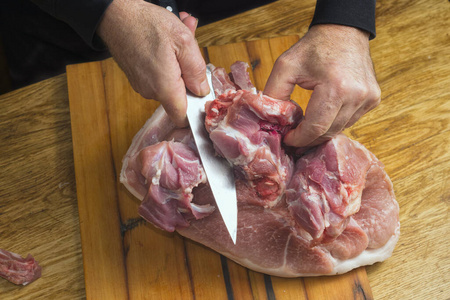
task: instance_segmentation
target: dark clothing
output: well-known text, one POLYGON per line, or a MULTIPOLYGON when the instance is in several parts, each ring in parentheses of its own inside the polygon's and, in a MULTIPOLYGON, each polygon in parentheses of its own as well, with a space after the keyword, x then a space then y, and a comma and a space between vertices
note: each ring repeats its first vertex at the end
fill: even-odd
POLYGON ((95 34, 96 28, 97 28, 106 9, 113 0, 90 0, 84 1, 80 0, 76 1, 48 0, 30 0, 48 14, 61 21, 67 24, 83 39, 83 41, 95 49, 105 49, 99 38, 95 34))
MULTIPOLYGON (((109 53, 95 32, 100 21, 106 9, 113 0, 79 0, 75 1, 49 0, 1 0, 0 5, 0 35, 2 36, 14 89, 63 73, 67 64, 99 60, 109 57, 109 53)), ((352 26, 371 32, 371 38, 375 37, 375 0, 317 0, 316 9, 311 25, 330 23, 352 26)), ((199 26, 201 26, 276 0, 230 0, 226 1, 202 0, 177 0, 179 11, 187 11, 199 19, 199 26)))
MULTIPOLYGON (((102 49, 94 49, 69 25, 45 12, 28 0, 0 0, 0 34, 2 38, 4 50, 8 65, 13 90, 65 72, 65 65, 104 59, 110 56, 106 48, 100 43, 102 49)), ((96 29, 92 29, 92 36, 96 29)))
MULTIPOLYGON (((106 9, 113 0, 92 0, 88 1, 84 0, 74 1, 48 0, 29 0, 38 6, 44 11, 57 19, 66 23, 88 44, 94 49, 98 50, 102 49, 102 45, 95 33, 97 27, 106 9)), ((198 26, 202 26, 210 23, 239 13, 274 1, 276 0, 228 0, 224 1, 204 0, 177 0, 178 10, 189 12, 199 20, 198 26)), ((156 1, 147 1, 154 3, 156 1)))
POLYGON ((311 26, 319 24, 335 24, 351 26, 364 30, 370 33, 370 39, 372 39, 376 36, 375 23, 375 8, 376 0, 318 0, 316 4, 315 14, 311 23, 311 26))

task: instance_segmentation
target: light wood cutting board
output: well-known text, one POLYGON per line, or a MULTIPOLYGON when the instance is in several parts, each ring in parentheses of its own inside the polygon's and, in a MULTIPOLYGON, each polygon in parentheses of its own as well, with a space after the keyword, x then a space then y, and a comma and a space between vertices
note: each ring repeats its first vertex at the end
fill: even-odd
MULTIPOLYGON (((366 272, 363 267, 339 276, 289 279, 270 276, 249 270, 205 247, 175 234, 164 232, 142 221, 137 212, 139 202, 118 182, 122 158, 130 145, 133 137, 158 106, 156 101, 144 99, 134 92, 123 73, 112 59, 104 61, 67 66, 67 72, 77 192, 87 299, 295 299, 373 299, 366 272)), ((297 36, 284 37, 211 47, 201 49, 206 61, 226 68, 229 72, 229 66, 237 60, 247 61, 252 67, 251 78, 258 90, 263 88, 276 58, 298 40, 297 36)), ((311 93, 297 88, 292 96, 304 109, 311 93)))

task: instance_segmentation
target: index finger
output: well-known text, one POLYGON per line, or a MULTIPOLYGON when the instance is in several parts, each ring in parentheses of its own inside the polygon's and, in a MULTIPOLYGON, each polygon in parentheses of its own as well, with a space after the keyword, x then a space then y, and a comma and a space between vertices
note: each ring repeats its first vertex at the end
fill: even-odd
POLYGON ((276 61, 271 72, 264 89, 264 94, 273 98, 284 100, 289 100, 292 93, 296 84, 295 79, 293 66, 294 64, 287 59, 282 54, 276 61))
POLYGON ((158 92, 158 100, 162 105, 170 118, 178 127, 184 127, 188 125, 186 117, 186 111, 187 107, 186 98, 186 88, 183 80, 180 75, 178 78, 170 77, 166 77, 166 83, 169 84, 161 83, 165 80, 161 80, 160 88, 158 92))
POLYGON ((336 96, 332 90, 328 89, 323 85, 317 85, 314 89, 307 107, 306 109, 304 118, 297 128, 293 129, 285 136, 284 141, 288 146, 303 147, 307 146, 321 136, 327 133, 340 110, 343 102, 336 96))

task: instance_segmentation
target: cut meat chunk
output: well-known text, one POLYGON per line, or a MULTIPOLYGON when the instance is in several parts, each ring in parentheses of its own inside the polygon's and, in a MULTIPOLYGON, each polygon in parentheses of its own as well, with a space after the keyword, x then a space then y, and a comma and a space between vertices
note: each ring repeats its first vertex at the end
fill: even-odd
POLYGON ((36 260, 29 254, 26 258, 22 258, 20 255, 1 249, 0 250, 0 276, 15 284, 20 285, 26 285, 32 282, 41 277, 41 268, 36 260))
POLYGON ((150 145, 142 144, 143 148, 138 151, 132 150, 125 156, 130 167, 123 172, 124 176, 131 176, 133 183, 138 182, 139 186, 133 189, 143 200, 139 208, 139 212, 142 217, 156 226, 167 231, 172 232, 177 228, 189 226, 188 219, 193 218, 199 219, 212 213, 214 206, 206 205, 199 205, 192 203, 193 195, 192 190, 199 185, 206 183, 206 176, 195 148, 191 132, 185 129, 178 129, 171 132, 169 136, 169 140, 150 145))
POLYGON ((333 257, 342 260, 344 260, 358 256, 363 250, 367 248, 369 241, 368 237, 357 222, 353 218, 349 218, 349 221, 344 231, 338 236, 329 243, 323 243, 323 247, 328 250, 333 257))
POLYGON ((371 166, 378 162, 374 155, 358 143, 349 139, 343 135, 338 136, 303 156, 297 161, 295 174, 286 193, 288 206, 302 232, 305 232, 305 238, 316 241, 324 239, 333 239, 340 235, 346 227, 349 220, 348 216, 354 215, 360 208, 361 196, 365 185, 366 175, 371 166))
POLYGON ((243 90, 249 91, 255 94, 256 93, 256 89, 253 85, 248 74, 247 69, 250 66, 245 62, 239 61, 231 65, 231 72, 230 77, 232 78, 232 82, 236 84, 238 89, 243 90))
POLYGON ((265 96, 261 93, 253 94, 248 91, 241 90, 237 91, 229 91, 206 105, 206 117, 205 124, 217 153, 228 160, 235 168, 238 189, 249 189, 250 191, 240 193, 248 196, 239 200, 267 207, 275 206, 284 194, 287 183, 290 179, 293 169, 293 161, 285 152, 281 146, 282 139, 289 129, 298 124, 302 115, 300 107, 293 102, 278 100, 265 96))
POLYGON ((393 235, 395 235, 399 227, 399 207, 395 197, 392 183, 388 176, 380 163, 374 165, 369 169, 366 177, 367 179, 362 193, 361 208, 353 217, 365 232, 369 238, 368 248, 373 249, 379 248, 386 244, 393 235))
POLYGON ((242 74, 247 64, 239 62, 232 66, 231 79, 224 69, 211 66, 216 99, 207 104, 205 126, 218 155, 228 160, 234 169, 237 190, 238 208, 237 244, 233 243, 217 209, 189 129, 176 129, 160 107, 138 133, 124 159, 121 180, 134 195, 143 201, 139 209, 141 215, 158 227, 170 231, 176 230, 184 236, 205 245, 251 269, 268 274, 286 277, 330 275, 346 272, 354 268, 385 260, 390 256, 399 237, 399 212, 392 185, 380 161, 361 144, 341 134, 326 143, 308 150, 285 148, 282 143, 283 135, 302 121, 302 111, 294 102, 274 99, 252 91, 248 74, 242 74), (302 152, 301 156, 293 155, 302 152))
POLYGON ((216 95, 219 95, 225 93, 229 91, 236 91, 238 87, 237 86, 230 78, 227 73, 225 69, 220 67, 216 67, 211 64, 207 65, 210 67, 212 74, 212 82, 214 90, 216 95))
POLYGON ((162 141, 169 137, 175 128, 175 125, 170 120, 170 119, 164 110, 161 105, 156 110, 140 131, 134 137, 131 145, 122 161, 123 167, 120 176, 120 180, 133 195, 140 200, 143 200, 147 192, 146 181, 145 177, 141 174, 140 170, 141 166, 136 157, 142 149, 150 145, 152 145, 162 141))

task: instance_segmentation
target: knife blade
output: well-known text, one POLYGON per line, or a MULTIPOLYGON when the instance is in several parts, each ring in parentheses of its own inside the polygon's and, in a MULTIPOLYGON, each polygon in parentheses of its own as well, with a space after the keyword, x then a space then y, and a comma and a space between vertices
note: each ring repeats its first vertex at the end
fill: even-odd
POLYGON ((215 99, 211 78, 211 71, 208 66, 206 72, 210 89, 210 94, 204 97, 198 97, 187 91, 187 116, 194 138, 202 163, 204 169, 218 208, 227 229, 234 244, 236 244, 237 232, 237 200, 233 169, 225 159, 217 156, 204 124, 205 116, 205 103, 215 99))
MULTIPOLYGON (((204 169, 210 186, 218 208, 227 229, 234 244, 236 244, 237 234, 237 198, 233 170, 226 160, 217 156, 213 146, 204 125, 205 115, 205 102, 214 100, 215 96, 212 84, 211 75, 211 70, 207 67, 207 76, 210 89, 210 94, 204 97, 198 97, 187 91, 187 116, 202 163, 204 169)), ((178 8, 175 0, 158 0, 153 3, 165 8, 172 12, 179 18, 178 8)))

